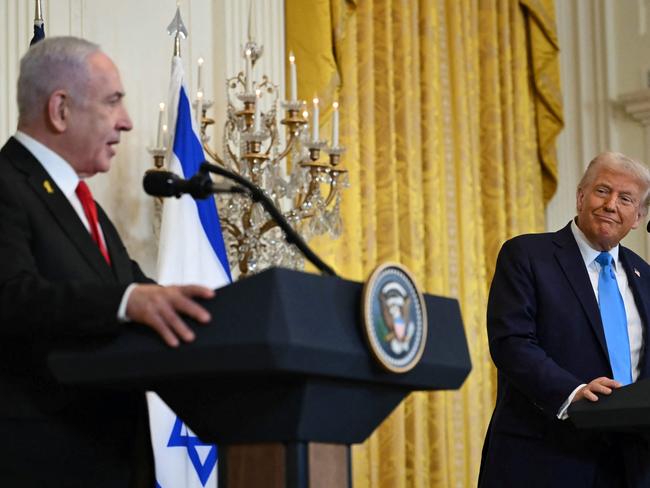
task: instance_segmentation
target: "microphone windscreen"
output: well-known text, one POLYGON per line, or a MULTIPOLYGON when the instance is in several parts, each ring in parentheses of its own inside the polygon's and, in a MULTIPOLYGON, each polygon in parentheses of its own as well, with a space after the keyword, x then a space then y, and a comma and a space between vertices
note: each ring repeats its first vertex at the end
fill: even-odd
POLYGON ((143 178, 143 187, 146 193, 152 196, 165 197, 175 196, 177 192, 176 193, 175 183, 179 178, 177 175, 171 172, 158 170, 147 170, 143 178))

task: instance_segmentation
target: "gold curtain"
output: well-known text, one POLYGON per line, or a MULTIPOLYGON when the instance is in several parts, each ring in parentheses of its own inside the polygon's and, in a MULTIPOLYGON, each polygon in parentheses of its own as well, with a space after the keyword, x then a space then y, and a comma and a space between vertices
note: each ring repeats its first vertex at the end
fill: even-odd
MULTIPOLYGON (((345 192, 342 209, 345 232, 339 240, 320 239, 315 243, 320 253, 346 278, 361 280, 380 262, 397 261, 409 267, 427 293, 456 297, 460 303, 474 369, 459 392, 415 393, 399 406, 365 444, 353 448, 353 479, 355 488, 448 487, 475 486, 484 434, 493 408, 495 381, 486 339, 485 314, 487 291, 499 245, 512 235, 543 230, 543 208, 555 189, 557 175, 554 142, 562 124, 553 0, 286 0, 286 48, 297 56, 300 98, 311 100, 317 93, 323 107, 340 100, 342 141, 347 148, 342 164, 349 172, 351 187, 345 192)), ((329 114, 326 110, 321 120, 326 133, 329 114)))

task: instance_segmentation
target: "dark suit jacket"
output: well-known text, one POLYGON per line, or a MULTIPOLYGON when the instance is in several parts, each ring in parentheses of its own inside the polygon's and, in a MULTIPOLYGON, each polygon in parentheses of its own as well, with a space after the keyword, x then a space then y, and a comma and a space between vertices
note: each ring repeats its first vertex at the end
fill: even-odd
MULTIPOLYGON (((576 430, 569 421, 558 420, 555 415, 576 386, 602 376, 612 376, 598 304, 576 241, 568 224, 560 232, 519 236, 505 243, 499 255, 489 297, 487 316, 488 335, 491 354, 498 371, 497 401, 485 441, 479 487, 592 487, 602 474, 600 470, 604 461, 611 463, 623 457, 628 459, 627 466, 616 466, 620 470, 627 470, 633 486, 646 486, 649 465, 645 467, 632 464, 632 454, 621 456, 624 449, 634 449, 634 456, 646 456, 644 440, 629 436, 587 433, 576 430)), ((619 257, 627 275, 644 328, 644 345, 648 343, 648 320, 650 316, 650 266, 631 250, 621 246, 619 257)), ((650 376, 649 355, 643 352, 640 361, 640 379, 650 376)))
POLYGON ((113 266, 108 266, 91 237, 66 198, 37 160, 12 137, 0 151, 0 438, 0 486, 128 486, 133 478, 134 455, 142 456, 141 465, 152 463, 147 435, 135 436, 136 431, 146 434, 146 406, 143 394, 64 387, 56 382, 46 366, 47 353, 57 346, 101 342, 119 333, 126 326, 117 322, 116 313, 123 294, 129 283, 148 281, 136 263, 130 259, 115 229, 102 209, 98 207, 99 219, 113 266))

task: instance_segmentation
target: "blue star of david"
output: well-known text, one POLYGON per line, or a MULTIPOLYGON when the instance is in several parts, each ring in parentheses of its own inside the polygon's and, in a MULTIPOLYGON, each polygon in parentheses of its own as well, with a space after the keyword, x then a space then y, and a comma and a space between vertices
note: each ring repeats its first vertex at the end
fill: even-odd
POLYGON ((210 475, 216 465, 218 457, 217 448, 215 445, 203 442, 198 437, 191 435, 189 429, 186 430, 187 434, 182 433, 183 422, 177 416, 168 442, 167 447, 182 447, 186 448, 188 456, 200 480, 202 486, 205 486, 210 475), (202 464, 196 446, 210 446, 211 448, 208 455, 202 464))

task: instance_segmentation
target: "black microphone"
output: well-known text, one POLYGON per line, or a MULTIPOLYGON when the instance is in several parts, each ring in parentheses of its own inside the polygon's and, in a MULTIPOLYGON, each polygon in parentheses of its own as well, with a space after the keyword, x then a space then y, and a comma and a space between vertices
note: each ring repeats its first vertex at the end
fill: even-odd
POLYGON ((649 232, 650 234, 650 220, 647 225, 647 232, 649 232))
POLYGON ((218 184, 213 182, 207 173, 203 172, 199 172, 187 180, 182 178, 173 172, 158 170, 147 170, 143 178, 143 187, 146 193, 152 196, 163 197, 174 197, 178 198, 183 194, 188 194, 197 199, 204 199, 215 193, 246 193, 245 189, 239 186, 226 184, 218 184))

